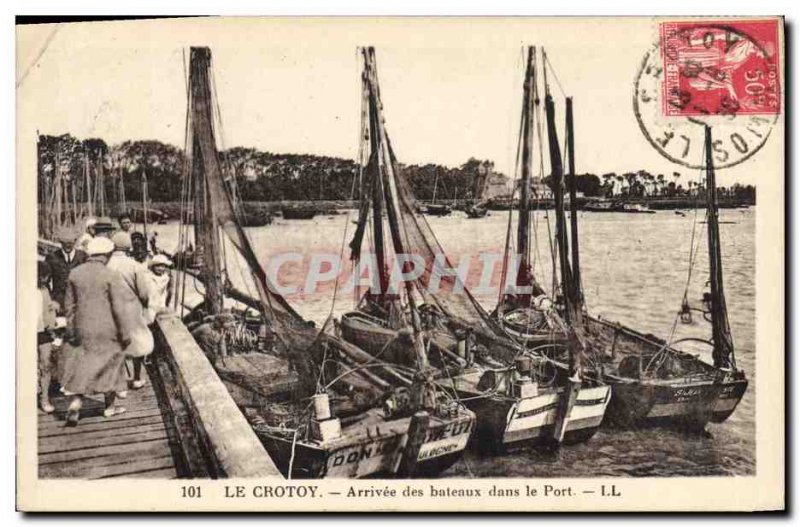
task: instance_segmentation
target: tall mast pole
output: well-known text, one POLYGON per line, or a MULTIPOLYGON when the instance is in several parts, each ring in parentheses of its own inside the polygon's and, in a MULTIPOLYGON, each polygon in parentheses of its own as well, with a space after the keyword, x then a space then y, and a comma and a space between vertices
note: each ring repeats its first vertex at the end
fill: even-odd
MULTIPOLYGON (((407 237, 401 220, 399 216, 400 209, 397 190, 397 186, 392 158, 388 148, 388 141, 381 109, 381 104, 378 87, 374 48, 368 47, 364 51, 368 68, 368 75, 370 90, 370 103, 375 106, 377 117, 376 122, 380 148, 379 153, 381 172, 384 182, 384 187, 386 192, 387 214, 395 252, 395 258, 406 254, 403 242, 407 237)), ((421 322, 415 297, 414 284, 406 279, 404 283, 411 316, 411 325, 414 336, 414 349, 418 368, 423 371, 428 369, 429 365, 422 334, 421 322)), ((405 263, 403 271, 407 271, 405 263)))
POLYGON ((735 368, 734 347, 728 319, 726 302, 723 285, 722 261, 719 230, 716 181, 712 155, 712 139, 711 126, 705 125, 705 155, 706 169, 708 242, 712 304, 711 308, 713 344, 713 358, 714 366, 720 368, 735 368))
POLYGON ((208 310, 215 315, 223 310, 223 297, 222 270, 220 250, 221 242, 217 226, 215 206, 212 200, 210 184, 206 172, 219 169, 218 163, 213 166, 209 163, 216 154, 216 146, 213 131, 213 126, 209 72, 211 53, 209 48, 191 48, 190 69, 190 99, 191 123, 190 136, 193 142, 193 158, 189 161, 191 165, 191 172, 196 179, 195 223, 200 227, 196 241, 203 249, 203 263, 202 272, 205 291, 205 303, 208 310))
POLYGON ((384 195, 383 180, 381 176, 380 159, 380 139, 378 131, 380 116, 377 104, 372 96, 371 81, 370 77, 371 73, 370 60, 366 49, 362 50, 364 61, 364 71, 365 95, 368 101, 370 156, 368 163, 368 169, 371 173, 372 189, 372 222, 375 253, 381 299, 384 298, 389 280, 386 267, 385 244, 383 220, 384 195))
POLYGON ((102 216, 106 216, 105 191, 104 171, 103 162, 103 155, 101 150, 97 150, 97 167, 98 181, 97 185, 99 194, 99 203, 102 216))
MULTIPOLYGON (((564 207, 564 186, 563 182, 564 176, 561 152, 556 129, 554 102, 549 90, 549 85, 545 82, 545 103, 551 172, 556 213, 556 239, 559 256, 562 289, 565 305, 565 321, 569 324, 575 322, 575 308, 573 304, 572 281, 569 259, 569 243, 567 238, 566 221, 564 207)), ((546 72, 546 59, 543 66, 546 72)))
POLYGON ((121 165, 121 161, 118 160, 118 164, 117 168, 118 174, 120 191, 119 192, 119 198, 121 206, 121 210, 124 212, 127 212, 127 205, 125 193, 124 176, 124 172, 121 165))
POLYGON ((578 213, 577 200, 574 138, 573 105, 573 101, 572 97, 566 97, 566 131, 568 166, 569 175, 570 217, 572 273, 572 285, 573 303, 579 317, 582 311, 583 297, 581 286, 580 271, 579 248, 578 213))
MULTIPOLYGON (((533 138, 533 128, 532 117, 534 109, 534 104, 536 85, 536 52, 534 46, 529 46, 528 49, 523 101, 521 176, 521 182, 517 236, 517 249, 519 256, 519 264, 516 282, 518 286, 529 286, 531 282, 530 269, 530 190, 533 138)), ((524 305, 529 303, 523 300, 524 305)))
POLYGON ((543 49, 542 56, 545 84, 545 105, 553 190, 556 208, 556 238, 560 264, 563 297, 565 306, 564 314, 569 340, 569 377, 558 402, 552 438, 560 444, 565 436, 568 419, 582 385, 581 377, 582 357, 584 346, 579 334, 582 330, 581 314, 574 302, 574 283, 569 261, 569 246, 567 238, 564 204, 564 174, 560 148, 557 134, 554 102, 550 92, 546 72, 548 63, 543 49))

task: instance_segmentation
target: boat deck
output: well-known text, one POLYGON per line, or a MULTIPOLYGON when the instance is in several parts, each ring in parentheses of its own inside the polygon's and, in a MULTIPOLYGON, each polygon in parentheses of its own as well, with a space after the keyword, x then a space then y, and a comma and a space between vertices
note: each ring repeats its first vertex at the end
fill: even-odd
POLYGON ((76 428, 65 427, 65 421, 68 397, 55 397, 50 400, 57 409, 51 414, 46 414, 40 410, 38 417, 38 475, 44 479, 66 478, 85 479, 118 478, 149 478, 172 479, 180 476, 174 453, 177 446, 176 435, 168 424, 168 420, 148 377, 148 383, 141 390, 129 390, 128 397, 118 403, 126 408, 126 413, 107 419, 102 414, 104 406, 102 394, 85 398, 80 421, 76 428))

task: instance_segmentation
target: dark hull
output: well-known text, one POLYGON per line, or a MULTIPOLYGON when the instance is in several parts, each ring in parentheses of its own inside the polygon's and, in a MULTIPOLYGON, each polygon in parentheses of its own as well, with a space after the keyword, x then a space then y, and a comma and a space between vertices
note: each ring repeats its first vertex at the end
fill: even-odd
POLYGON ((282 209, 282 215, 284 219, 288 219, 307 220, 312 219, 320 212, 314 209, 282 209))
POLYGON ((666 426, 682 429, 700 430, 709 422, 721 423, 732 414, 747 389, 748 383, 743 371, 716 368, 693 355, 668 347, 666 342, 652 335, 645 335, 627 327, 587 316, 585 320, 587 331, 587 343, 603 358, 605 375, 604 380, 613 387, 613 396, 607 412, 607 422, 622 427, 666 426), (670 366, 643 376, 639 371, 663 351, 670 366))
POLYGON ((428 205, 423 209, 425 214, 433 216, 446 216, 452 214, 452 207, 445 205, 428 205))
POLYGON ((747 389, 748 381, 743 378, 737 379, 730 379, 719 382, 705 382, 691 383, 677 382, 669 384, 641 383, 627 384, 610 382, 613 388, 612 399, 607 412, 608 423, 620 427, 641 427, 664 426, 691 431, 702 430, 708 422, 720 423, 726 420, 733 412, 747 389))
POLYGON ((486 217, 488 213, 488 209, 474 207, 476 208, 467 208, 465 211, 467 218, 472 219, 477 219, 481 218, 486 217))

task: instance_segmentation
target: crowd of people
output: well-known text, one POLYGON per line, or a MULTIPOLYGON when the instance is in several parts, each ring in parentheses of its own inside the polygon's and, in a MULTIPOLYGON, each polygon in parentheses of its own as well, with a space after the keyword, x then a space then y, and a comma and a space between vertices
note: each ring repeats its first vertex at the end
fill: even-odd
POLYGON ((43 412, 52 413, 55 409, 51 399, 53 394, 69 398, 66 416, 66 426, 77 426, 85 395, 103 394, 105 402, 104 417, 111 417, 126 411, 119 401, 126 398, 129 389, 138 390, 146 385, 146 376, 142 373, 144 362, 153 349, 152 325, 157 315, 168 310, 172 289, 170 269, 173 265, 169 257, 150 250, 145 235, 136 231, 130 217, 124 214, 117 218, 118 228, 106 217, 88 218, 82 233, 64 227, 57 234, 59 247, 40 259, 38 266, 38 293, 39 305, 38 334, 39 406, 43 412))

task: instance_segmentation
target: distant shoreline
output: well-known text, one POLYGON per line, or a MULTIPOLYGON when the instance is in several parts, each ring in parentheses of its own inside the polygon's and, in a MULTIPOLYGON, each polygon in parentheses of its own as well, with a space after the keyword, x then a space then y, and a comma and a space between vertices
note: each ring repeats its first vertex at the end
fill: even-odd
MULTIPOLYGON (((336 215, 341 211, 358 209, 358 200, 286 200, 282 201, 246 201, 242 203, 242 209, 247 216, 257 223, 282 214, 283 210, 288 209, 303 211, 312 211, 319 215, 336 215)), ((652 210, 689 210, 705 208, 705 199, 700 197, 644 197, 626 198, 616 197, 612 198, 582 197, 577 198, 578 210, 584 210, 587 204, 609 203, 641 205, 652 210)), ((147 207, 151 212, 162 213, 169 219, 178 219, 181 215, 181 203, 177 201, 153 202, 147 207)), ((510 206, 517 208, 517 200, 495 199, 483 203, 488 210, 508 210, 510 206)), ((745 208, 756 205, 749 200, 723 199, 719 202, 719 209, 730 209, 745 208)), ((531 210, 549 210, 555 208, 552 198, 531 202, 531 210)), ((470 203, 466 200, 442 200, 436 202, 450 205, 456 210, 463 210, 470 203)), ((111 205, 106 215, 115 217, 120 213, 119 206, 111 205)), ((141 204, 134 201, 128 201, 128 209, 141 212, 141 204)), ((428 202, 420 201, 423 205, 428 202)))

